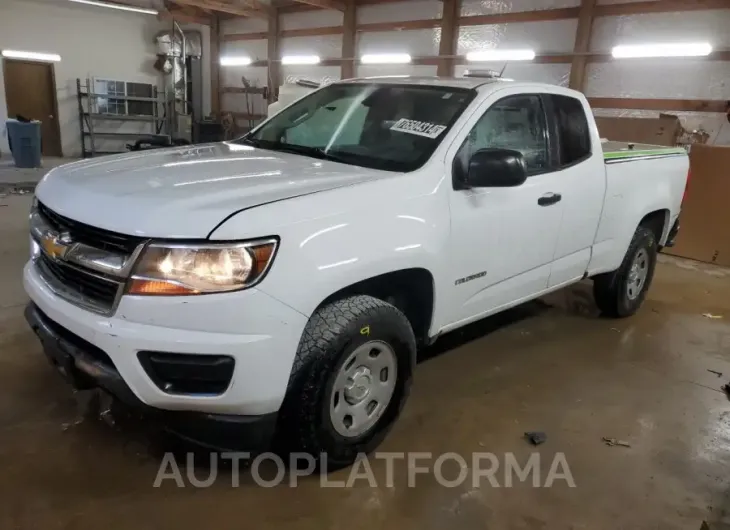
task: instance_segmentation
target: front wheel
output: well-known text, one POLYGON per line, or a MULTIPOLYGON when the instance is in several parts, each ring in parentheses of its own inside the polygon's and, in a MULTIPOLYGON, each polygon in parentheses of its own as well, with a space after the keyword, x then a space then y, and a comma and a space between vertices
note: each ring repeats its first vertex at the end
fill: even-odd
POLYGON ((408 395, 416 354, 415 338, 408 319, 394 306, 374 297, 359 295, 335 301, 319 308, 309 320, 299 345, 280 417, 279 428, 281 445, 287 452, 302 451, 316 456, 325 453, 329 470, 351 464, 359 453, 368 453, 379 445, 396 419, 408 395))
POLYGON ((594 297, 597 305, 604 315, 616 318, 623 318, 633 315, 643 303, 653 278, 657 255, 657 243, 655 233, 645 226, 639 226, 634 235, 621 265, 616 271, 600 275, 594 278, 594 297))

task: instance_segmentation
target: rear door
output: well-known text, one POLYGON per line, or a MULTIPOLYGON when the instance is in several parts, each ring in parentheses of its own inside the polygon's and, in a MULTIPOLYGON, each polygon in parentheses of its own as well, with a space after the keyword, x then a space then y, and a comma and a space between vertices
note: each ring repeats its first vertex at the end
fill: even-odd
POLYGON ((549 282, 551 288, 580 279, 584 275, 589 263, 603 206, 606 184, 606 173, 598 133, 590 127, 593 122, 586 114, 591 111, 585 102, 575 97, 561 94, 546 94, 544 100, 550 120, 551 136, 556 139, 557 151, 556 191, 561 195, 563 204, 562 221, 549 282))
POLYGON ((524 94, 519 87, 499 91, 486 100, 467 124, 468 135, 449 149, 446 164, 466 164, 473 153, 480 149, 499 147, 521 151, 526 159, 529 175, 525 183, 518 187, 452 189, 450 196, 451 220, 451 252, 447 258, 453 279, 451 300, 452 318, 450 327, 495 312, 501 308, 534 296, 547 288, 551 266, 561 225, 563 205, 558 194, 561 176, 553 170, 555 151, 549 132, 549 123, 541 94, 524 94))

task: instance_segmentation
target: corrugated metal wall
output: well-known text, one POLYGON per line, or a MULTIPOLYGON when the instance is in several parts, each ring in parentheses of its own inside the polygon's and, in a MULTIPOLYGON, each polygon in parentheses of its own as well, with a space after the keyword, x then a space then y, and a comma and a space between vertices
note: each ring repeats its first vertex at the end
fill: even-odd
MULTIPOLYGON (((730 62, 684 58, 680 59, 656 59, 649 61, 622 61, 588 64, 585 91, 588 96, 602 97, 730 100, 730 62)), ((692 12, 652 14, 612 17, 599 17, 594 23, 590 51, 606 51, 616 44, 638 44, 662 42, 710 42, 717 49, 730 48, 730 9, 692 12)), ((723 114, 713 113, 672 112, 681 116, 684 127, 688 129, 705 129, 710 135, 710 142, 719 145, 730 145, 730 125, 723 114)), ((658 117, 659 111, 612 109, 597 109, 595 114, 607 116, 658 117)))
MULTIPOLYGON (((712 99, 730 99, 730 62, 687 59, 589 63, 586 75, 586 95, 600 97, 712 99)), ((693 41, 709 41, 717 49, 730 49, 730 10, 597 17, 594 22, 590 51, 606 53, 617 44, 693 41)), ((495 48, 532 48, 538 53, 571 54, 575 42, 577 19, 459 27, 457 54, 463 55, 472 50, 495 48)), ((356 54, 377 53, 408 53, 415 57, 438 56, 441 29, 437 28, 376 32, 357 32, 356 54)), ((441 18, 442 2, 438 0, 412 0, 358 7, 357 22, 362 24, 441 18)), ((580 0, 463 0, 460 15, 465 16, 577 7, 580 0)), ((284 37, 280 42, 281 55, 318 55, 324 59, 341 57, 342 35, 284 37)), ((509 63, 504 76, 515 79, 544 82, 568 86, 570 64, 509 63)), ((281 29, 288 30, 342 25, 343 14, 329 9, 281 15, 281 29)), ((704 127, 718 143, 730 144, 730 124, 720 132, 725 117, 716 113, 680 113, 688 128, 704 127)), ((436 65, 356 65, 356 76, 403 75, 436 75, 436 65)), ((340 79, 340 66, 282 66, 283 79, 306 78, 324 82, 340 79)), ((223 86, 241 86, 241 75, 260 87, 267 85, 267 69, 263 67, 229 67, 223 69, 222 82, 223 86)), ((267 44, 265 39, 223 43, 222 54, 245 54, 254 59, 267 59, 267 44)), ((267 31, 266 21, 251 19, 228 20, 222 25, 224 34, 267 31)), ((598 109, 597 114, 608 115, 655 116, 659 112, 598 109)), ((223 109, 241 111, 241 94, 224 94, 223 109)), ((479 64, 478 68, 502 69, 505 63, 479 64)), ((626 3, 626 0, 600 0, 599 4, 626 3)), ((455 74, 460 76, 468 66, 456 65, 455 74)))

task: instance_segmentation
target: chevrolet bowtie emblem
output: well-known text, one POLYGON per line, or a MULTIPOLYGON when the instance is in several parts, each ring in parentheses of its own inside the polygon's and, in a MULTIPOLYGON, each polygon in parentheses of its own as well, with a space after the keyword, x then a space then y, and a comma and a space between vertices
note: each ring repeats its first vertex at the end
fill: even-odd
POLYGON ((71 247, 71 241, 70 234, 65 232, 60 234, 48 233, 43 236, 41 240, 41 245, 48 256, 54 259, 63 259, 71 247))

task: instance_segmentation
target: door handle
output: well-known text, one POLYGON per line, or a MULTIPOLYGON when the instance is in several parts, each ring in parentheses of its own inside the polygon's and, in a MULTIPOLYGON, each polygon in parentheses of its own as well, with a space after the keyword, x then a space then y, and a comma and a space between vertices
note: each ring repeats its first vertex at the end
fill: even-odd
POLYGON ((537 203, 541 206, 549 206, 560 202, 562 198, 562 194, 552 193, 552 192, 544 195, 538 199, 537 203))

